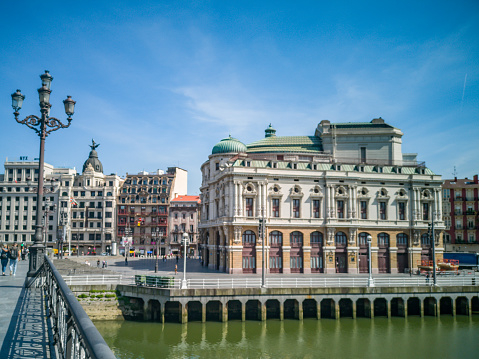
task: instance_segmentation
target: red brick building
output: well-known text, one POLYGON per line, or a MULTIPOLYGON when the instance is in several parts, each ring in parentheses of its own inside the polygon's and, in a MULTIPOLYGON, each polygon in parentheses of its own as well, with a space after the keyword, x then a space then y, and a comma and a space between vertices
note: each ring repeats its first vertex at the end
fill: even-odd
POLYGON ((479 252, 479 182, 478 175, 475 175, 472 180, 467 178, 463 179, 454 178, 453 180, 445 180, 443 187, 443 206, 444 219, 446 227, 445 240, 446 251, 456 251, 479 252))

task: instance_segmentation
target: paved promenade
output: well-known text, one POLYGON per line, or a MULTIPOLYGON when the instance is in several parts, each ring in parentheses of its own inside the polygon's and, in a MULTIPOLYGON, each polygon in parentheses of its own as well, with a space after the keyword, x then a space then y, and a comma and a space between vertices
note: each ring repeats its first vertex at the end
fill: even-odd
POLYGON ((6 276, 0 276, 1 297, 0 304, 0 341, 2 344, 0 351, 0 358, 10 358, 14 359, 19 358, 53 358, 49 338, 49 331, 46 322, 46 316, 45 305, 42 293, 39 288, 24 288, 25 280, 28 269, 28 261, 22 261, 18 264, 16 276, 8 276, 9 270, 7 267, 6 276))

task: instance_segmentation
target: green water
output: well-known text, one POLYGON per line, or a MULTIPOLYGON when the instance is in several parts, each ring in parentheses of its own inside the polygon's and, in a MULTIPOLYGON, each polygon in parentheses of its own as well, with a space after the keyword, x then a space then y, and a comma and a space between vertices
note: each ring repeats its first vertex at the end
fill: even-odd
POLYGON ((256 322, 252 321, 243 322, 233 321, 222 323, 211 322, 203 323, 192 322, 184 325, 171 323, 166 324, 122 321, 109 321, 95 322, 96 326, 118 358, 266 358, 349 358, 377 358, 438 359, 455 358, 462 359, 479 357, 479 316, 468 317, 464 316, 442 316, 438 318, 433 317, 385 318, 375 318, 371 320, 366 318, 333 320, 329 319, 315 320, 315 319, 256 322))

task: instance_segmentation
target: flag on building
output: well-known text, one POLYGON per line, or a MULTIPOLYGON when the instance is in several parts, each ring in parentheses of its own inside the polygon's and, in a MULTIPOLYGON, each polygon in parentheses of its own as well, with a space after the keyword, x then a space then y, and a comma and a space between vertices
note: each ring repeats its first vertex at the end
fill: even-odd
POLYGON ((72 206, 77 206, 78 204, 76 200, 72 197, 70 197, 70 202, 72 206))

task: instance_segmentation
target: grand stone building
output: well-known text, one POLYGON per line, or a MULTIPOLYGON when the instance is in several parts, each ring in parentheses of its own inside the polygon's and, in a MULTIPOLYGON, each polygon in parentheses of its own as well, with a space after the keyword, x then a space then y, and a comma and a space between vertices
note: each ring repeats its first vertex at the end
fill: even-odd
POLYGON ((368 273, 368 253, 367 236, 372 235, 372 273, 398 273, 416 267, 419 261, 432 259, 431 242, 427 234, 428 223, 434 220, 437 231, 435 241, 437 258, 442 258, 442 214, 441 177, 416 160, 417 155, 402 153, 401 146, 403 133, 380 118, 365 123, 332 123, 326 120, 320 123, 312 136, 277 136, 271 125, 266 129, 264 138, 247 145, 231 137, 222 140, 214 147, 208 159, 202 166, 200 239, 204 264, 211 268, 231 273, 261 273, 263 243, 258 228, 259 218, 265 218, 265 268, 270 273, 368 273))

